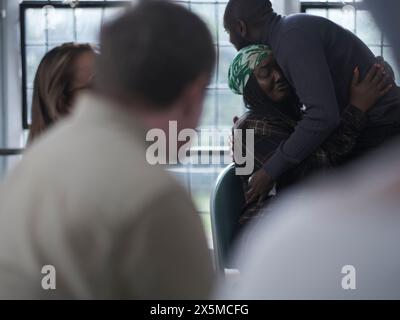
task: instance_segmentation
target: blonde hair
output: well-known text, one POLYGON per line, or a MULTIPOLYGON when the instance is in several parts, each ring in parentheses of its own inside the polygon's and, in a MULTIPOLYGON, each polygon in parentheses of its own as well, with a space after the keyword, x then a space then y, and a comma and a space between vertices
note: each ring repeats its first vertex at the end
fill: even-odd
POLYGON ((42 58, 35 76, 32 101, 32 122, 30 126, 30 131, 28 139, 28 144, 32 143, 36 138, 62 117, 68 114, 71 106, 71 101, 73 94, 71 86, 74 77, 72 65, 78 56, 85 52, 94 52, 93 46, 87 44, 66 43, 52 49, 42 58))

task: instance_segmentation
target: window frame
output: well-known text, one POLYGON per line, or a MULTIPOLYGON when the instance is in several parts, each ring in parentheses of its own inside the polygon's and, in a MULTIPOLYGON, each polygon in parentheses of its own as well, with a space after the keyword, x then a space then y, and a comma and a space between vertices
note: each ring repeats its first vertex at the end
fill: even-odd
MULTIPOLYGON (((314 1, 301 1, 301 13, 307 13, 307 9, 327 9, 325 10, 334 9, 342 9, 344 6, 349 5, 353 6, 355 9, 354 19, 355 19, 354 23, 355 27, 355 33, 357 33, 357 12, 361 10, 369 11, 368 7, 364 1, 355 1, 345 3, 338 1, 334 2, 314 1)), ((381 35, 380 39, 380 43, 365 43, 369 47, 380 47, 380 55, 383 56, 384 54, 384 48, 391 48, 392 46, 385 43, 384 33, 380 31, 381 35)))
MULTIPOLYGON (((27 53, 26 49, 27 45, 26 30, 26 16, 25 14, 28 9, 39 9, 46 5, 52 5, 55 9, 60 8, 71 8, 69 4, 65 4, 60 1, 54 1, 47 0, 43 1, 22 1, 19 5, 19 11, 20 19, 19 23, 20 29, 20 43, 21 65, 21 79, 22 85, 21 89, 22 109, 22 130, 29 130, 28 108, 27 83, 27 53)), ((218 28, 214 43, 216 50, 216 60, 217 58, 216 69, 217 79, 215 83, 207 88, 207 92, 211 92, 216 95, 215 100, 215 107, 216 111, 213 128, 218 129, 219 107, 219 100, 216 91, 229 91, 228 87, 218 83, 220 48, 229 47, 227 43, 221 42, 220 44, 218 28)), ((98 1, 79 1, 77 8, 98 8, 103 9, 128 6, 130 5, 130 1, 108 1, 100 0, 98 1)), ((231 151, 225 147, 218 147, 210 145, 209 147, 200 147, 192 149, 190 154, 208 154, 210 157, 218 152, 221 157, 226 156, 231 151)), ((222 1, 210 1, 194 0, 190 1, 180 0, 174 0, 174 2, 186 4, 190 11, 193 4, 208 4, 217 6, 226 2, 222 1)), ((218 22, 218 11, 215 9, 215 21, 218 22)))
MULTIPOLYGON (((23 130, 29 130, 28 112, 27 81, 27 64, 26 57, 27 59, 26 46, 26 18, 25 14, 28 9, 39 9, 47 5, 52 5, 55 9, 60 8, 68 9, 72 7, 68 4, 65 4, 60 1, 51 1, 22 1, 19 5, 19 10, 20 40, 21 63, 22 95, 21 93, 22 101, 22 124, 23 130)), ((109 8, 121 7, 129 5, 129 2, 125 1, 79 1, 79 8, 98 8, 102 9, 109 8)))

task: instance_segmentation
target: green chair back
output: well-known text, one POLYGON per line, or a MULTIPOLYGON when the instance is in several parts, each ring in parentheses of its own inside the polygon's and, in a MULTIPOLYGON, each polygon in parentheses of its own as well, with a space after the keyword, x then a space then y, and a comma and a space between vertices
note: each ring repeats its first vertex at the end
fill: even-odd
POLYGON ((230 255, 233 244, 234 237, 238 229, 238 221, 244 205, 245 201, 242 185, 242 181, 239 176, 236 175, 234 164, 231 164, 220 173, 211 196, 211 218, 214 249, 215 262, 218 270, 222 271, 225 269, 234 269, 234 266, 230 262, 230 255))

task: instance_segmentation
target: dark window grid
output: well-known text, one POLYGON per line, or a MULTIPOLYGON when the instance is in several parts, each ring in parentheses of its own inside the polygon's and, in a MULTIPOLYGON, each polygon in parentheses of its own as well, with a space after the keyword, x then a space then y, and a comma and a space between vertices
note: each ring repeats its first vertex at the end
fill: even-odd
MULTIPOLYGON (((26 37, 26 13, 28 9, 41 9, 46 5, 51 5, 56 9, 58 8, 69 9, 73 10, 73 39, 70 41, 77 41, 77 21, 75 8, 71 8, 69 4, 64 4, 60 1, 23 1, 20 5, 20 24, 21 46, 22 83, 22 118, 23 129, 29 129, 28 112, 28 100, 27 91, 33 87, 27 85, 27 50, 26 52, 27 47, 45 47, 47 52, 51 44, 49 40, 49 29, 47 16, 48 12, 45 13, 45 43, 40 45, 36 44, 27 44, 26 37)), ((80 1, 78 8, 98 8, 102 9, 101 16, 101 23, 103 22, 105 10, 107 8, 113 8, 126 6, 127 2, 125 1, 106 1, 80 1)))
MULTIPOLYGON (((55 9, 60 8, 73 10, 73 33, 74 37, 73 41, 77 41, 77 22, 75 8, 71 8, 68 4, 65 4, 60 1, 24 1, 20 4, 21 30, 21 44, 22 66, 22 78, 23 88, 22 92, 23 108, 22 112, 24 129, 29 129, 28 112, 28 103, 27 90, 33 87, 27 83, 26 47, 45 47, 48 52, 50 45, 55 44, 49 42, 48 21, 47 16, 45 21, 46 25, 45 32, 45 44, 27 44, 26 39, 26 9, 40 9, 47 5, 52 5, 55 9)), ((216 39, 215 43, 217 56, 217 61, 219 61, 220 48, 230 47, 230 44, 219 43, 219 5, 227 2, 226 0, 222 1, 216 1, 212 2, 192 0, 187 1, 183 0, 176 0, 175 2, 187 4, 190 10, 192 4, 200 4, 215 5, 214 15, 214 19, 216 23, 216 39)), ((78 8, 101 8, 101 24, 104 19, 105 8, 122 7, 126 5, 127 1, 104 1, 80 1, 78 8)), ((215 73, 215 82, 210 85, 209 88, 214 89, 214 95, 218 95, 219 89, 227 89, 226 84, 220 84, 219 63, 217 63, 215 73)), ((219 111, 219 100, 215 96, 214 121, 214 125, 218 127, 219 111)))
MULTIPOLYGON (((351 5, 355 8, 354 21, 354 31, 356 35, 358 29, 357 18, 357 12, 363 10, 367 10, 366 5, 362 2, 356 2, 353 0, 353 2, 346 2, 346 4, 342 2, 322 2, 324 1, 318 2, 301 2, 301 12, 306 13, 311 9, 325 9, 327 13, 327 17, 330 9, 342 9, 345 5, 351 5)), ((380 55, 383 56, 385 48, 389 48, 393 47, 384 43, 384 36, 382 32, 380 38, 380 43, 366 43, 367 46, 372 47, 380 47, 380 55)))

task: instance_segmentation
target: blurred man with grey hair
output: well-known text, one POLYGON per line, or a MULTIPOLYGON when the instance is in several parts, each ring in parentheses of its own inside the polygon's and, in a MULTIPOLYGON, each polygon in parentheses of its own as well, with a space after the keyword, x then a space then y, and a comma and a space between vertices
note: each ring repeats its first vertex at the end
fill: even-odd
POLYGON ((213 42, 207 27, 199 18, 182 7, 166 1, 145 1, 130 9, 103 29, 101 35, 101 53, 97 61, 95 89, 81 97, 72 116, 55 127, 39 141, 34 143, 2 186, 0 205, 0 298, 55 299, 198 299, 207 298, 212 283, 213 275, 209 252, 200 219, 189 197, 173 178, 160 167, 150 165, 146 159, 146 131, 153 128, 161 129, 168 136, 169 121, 176 121, 178 129, 196 128, 201 113, 205 91, 213 70, 215 58, 213 42))

